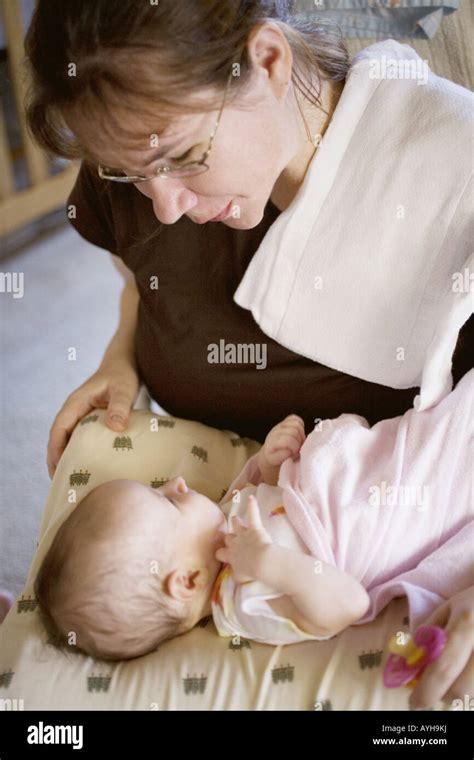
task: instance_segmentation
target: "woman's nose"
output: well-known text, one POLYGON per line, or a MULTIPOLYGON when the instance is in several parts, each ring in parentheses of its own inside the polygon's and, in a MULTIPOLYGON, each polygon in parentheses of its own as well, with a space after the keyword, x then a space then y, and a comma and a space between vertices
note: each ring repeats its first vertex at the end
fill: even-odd
POLYGON ((181 217, 197 205, 198 199, 195 193, 184 186, 182 181, 178 179, 166 178, 156 178, 144 183, 146 186, 146 195, 152 200, 154 213, 158 220, 164 224, 173 224, 181 217))

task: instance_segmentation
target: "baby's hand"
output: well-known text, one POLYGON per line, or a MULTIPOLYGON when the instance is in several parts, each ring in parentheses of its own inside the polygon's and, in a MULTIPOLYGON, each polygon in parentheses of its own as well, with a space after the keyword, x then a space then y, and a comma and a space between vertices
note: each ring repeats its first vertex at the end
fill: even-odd
POLYGON ((257 501, 254 496, 250 496, 245 517, 246 524, 237 516, 232 517, 232 523, 233 533, 226 534, 225 540, 226 546, 218 549, 214 557, 220 561, 230 564, 236 581, 241 584, 258 578, 258 570, 262 549, 269 544, 272 544, 272 539, 262 524, 257 501))
POLYGON ((265 460, 268 465, 275 466, 279 466, 290 456, 294 458, 298 455, 299 451, 305 440, 304 421, 299 416, 292 414, 274 427, 267 436, 262 449, 265 460))

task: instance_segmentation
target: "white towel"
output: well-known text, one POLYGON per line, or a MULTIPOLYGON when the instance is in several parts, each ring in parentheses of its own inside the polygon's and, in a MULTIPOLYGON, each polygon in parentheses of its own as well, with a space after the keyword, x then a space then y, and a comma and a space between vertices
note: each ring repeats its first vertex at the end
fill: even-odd
POLYGON ((471 252, 473 233, 472 195, 473 93, 427 71, 426 80, 373 78, 385 57, 385 73, 390 59, 398 63, 401 73, 424 62, 411 47, 389 40, 370 46, 355 57, 330 124, 294 200, 268 230, 233 298, 241 306, 250 310, 263 332, 289 349, 342 372, 393 388, 418 387, 424 379, 419 408, 425 408, 450 390, 451 352, 457 337, 449 332, 449 326, 458 328, 469 310, 468 297, 461 308, 457 300, 447 297, 455 274, 464 272, 471 252))

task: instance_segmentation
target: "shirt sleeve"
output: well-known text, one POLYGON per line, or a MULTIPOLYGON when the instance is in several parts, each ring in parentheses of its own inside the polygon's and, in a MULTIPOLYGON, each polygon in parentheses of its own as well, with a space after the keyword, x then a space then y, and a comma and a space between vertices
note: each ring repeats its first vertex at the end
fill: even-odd
POLYGON ((110 190, 106 182, 99 178, 95 169, 83 160, 73 188, 67 200, 67 212, 68 220, 84 239, 96 246, 116 254, 118 248, 114 230, 115 228, 110 197, 110 190))
POLYGON ((283 595, 256 581, 251 583, 240 585, 238 589, 239 603, 241 610, 240 615, 244 620, 249 633, 249 637, 256 641, 277 645, 291 644, 309 640, 324 641, 333 637, 332 633, 325 636, 318 636, 302 630, 293 620, 284 617, 275 612, 268 602, 283 595))
POLYGON ((219 635, 223 637, 241 637, 261 643, 276 645, 290 644, 310 640, 317 640, 321 641, 332 638, 332 634, 325 636, 316 636, 303 631, 291 620, 278 615, 267 602, 283 595, 257 581, 240 584, 236 583, 227 564, 221 572, 213 592, 212 605, 213 618, 219 635))

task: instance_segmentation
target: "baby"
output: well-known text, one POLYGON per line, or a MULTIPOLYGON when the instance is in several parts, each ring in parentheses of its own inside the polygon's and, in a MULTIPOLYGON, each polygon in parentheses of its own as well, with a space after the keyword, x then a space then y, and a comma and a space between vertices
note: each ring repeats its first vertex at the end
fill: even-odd
POLYGON ((474 525, 470 490, 470 447, 474 370, 437 407, 421 413, 410 410, 402 417, 383 421, 370 428, 364 419, 352 414, 319 423, 306 439, 303 421, 293 414, 271 430, 262 447, 230 487, 220 506, 188 487, 182 477, 175 477, 156 490, 132 480, 112 480, 93 489, 64 521, 42 563, 34 586, 39 608, 53 643, 70 645, 99 658, 116 660, 136 657, 156 649, 162 641, 181 634, 212 613, 219 635, 249 638, 274 645, 330 638, 351 624, 369 622, 393 597, 407 595, 412 629, 438 605, 458 591, 473 585, 472 556, 474 525))

